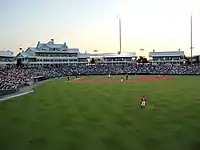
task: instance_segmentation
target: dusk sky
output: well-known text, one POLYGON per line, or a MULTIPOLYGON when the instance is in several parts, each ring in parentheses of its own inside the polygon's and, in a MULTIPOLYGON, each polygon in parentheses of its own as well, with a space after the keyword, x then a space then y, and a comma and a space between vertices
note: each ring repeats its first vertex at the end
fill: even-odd
POLYGON ((193 11, 193 31, 194 29, 193 38, 194 54, 200 54, 200 8, 200 0, 47 0, 0 0, 0 50, 12 50, 17 54, 19 47, 25 48, 36 46, 37 41, 48 42, 52 37, 55 41, 55 43, 67 43, 68 47, 73 48, 79 48, 81 52, 91 52, 95 49, 99 50, 99 52, 117 52, 119 49, 118 24, 117 15, 120 15, 122 19, 122 51, 135 52, 140 53, 139 50, 143 48, 146 54, 154 49, 157 51, 168 51, 180 49, 184 50, 186 55, 190 54, 190 19, 191 11, 193 11))

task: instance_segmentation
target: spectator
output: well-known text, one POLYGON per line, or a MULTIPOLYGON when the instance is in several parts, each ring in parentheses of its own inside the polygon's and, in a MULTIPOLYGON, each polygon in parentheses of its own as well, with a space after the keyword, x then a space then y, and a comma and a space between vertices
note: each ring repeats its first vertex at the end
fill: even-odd
POLYGON ((200 70, 199 66, 178 65, 166 64, 154 66, 150 64, 125 64, 127 65, 119 64, 108 64, 86 65, 76 65, 72 64, 74 65, 68 65, 64 66, 62 65, 54 67, 50 66, 48 67, 44 66, 36 67, 32 67, 28 65, 20 68, 18 68, 14 65, 0 66, 0 90, 7 89, 14 89, 18 87, 21 87, 31 82, 32 79, 39 76, 42 76, 46 78, 54 78, 73 75, 75 76, 80 75, 93 75, 124 74, 139 74, 143 73, 148 74, 161 74, 159 75, 166 74, 200 74, 200 70))

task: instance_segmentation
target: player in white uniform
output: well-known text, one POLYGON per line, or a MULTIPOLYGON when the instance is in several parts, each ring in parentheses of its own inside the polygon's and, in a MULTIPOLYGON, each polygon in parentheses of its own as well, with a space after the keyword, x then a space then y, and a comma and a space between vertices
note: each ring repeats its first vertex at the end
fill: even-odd
POLYGON ((145 108, 146 104, 146 98, 147 97, 143 96, 141 98, 141 108, 145 108))

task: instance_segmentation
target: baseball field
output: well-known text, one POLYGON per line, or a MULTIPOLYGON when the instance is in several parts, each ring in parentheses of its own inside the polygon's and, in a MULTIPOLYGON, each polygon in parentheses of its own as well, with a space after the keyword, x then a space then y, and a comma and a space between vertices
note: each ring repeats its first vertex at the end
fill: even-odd
POLYGON ((65 79, 56 79, 45 83, 34 89, 33 93, 6 101, 0 103, 0 150, 200 150, 200 77, 194 76, 177 77, 167 76, 130 76, 128 80, 124 79, 121 83, 121 76, 114 76, 110 78, 107 76, 91 77, 70 78, 70 82, 65 79), (147 105, 145 109, 140 109, 140 98, 143 94, 147 97, 147 105))

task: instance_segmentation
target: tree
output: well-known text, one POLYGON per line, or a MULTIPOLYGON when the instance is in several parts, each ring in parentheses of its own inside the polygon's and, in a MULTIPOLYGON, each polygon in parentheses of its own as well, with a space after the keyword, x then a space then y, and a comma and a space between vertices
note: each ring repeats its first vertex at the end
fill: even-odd
POLYGON ((95 64, 95 60, 96 59, 92 58, 90 63, 93 64, 95 64))
POLYGON ((187 64, 191 64, 190 60, 189 59, 189 58, 184 55, 183 57, 185 60, 186 65, 187 64))
POLYGON ((142 59, 141 56, 137 59, 137 63, 142 63, 142 59))
POLYGON ((139 58, 137 60, 138 63, 148 63, 148 62, 147 58, 143 57, 144 56, 139 56, 139 58))
POLYGON ((143 57, 143 63, 148 63, 148 62, 147 58, 143 57))

